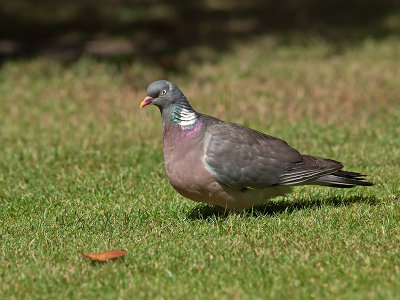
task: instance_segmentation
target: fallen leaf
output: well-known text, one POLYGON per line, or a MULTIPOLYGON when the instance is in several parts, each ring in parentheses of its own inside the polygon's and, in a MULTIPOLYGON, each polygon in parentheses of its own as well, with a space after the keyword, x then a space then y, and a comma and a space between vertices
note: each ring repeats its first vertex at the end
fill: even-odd
POLYGON ((83 257, 89 258, 90 260, 94 261, 98 261, 103 262, 108 260, 113 259, 120 257, 121 257, 127 254, 128 253, 122 250, 112 250, 114 251, 110 251, 98 253, 91 253, 87 254, 81 253, 83 257))

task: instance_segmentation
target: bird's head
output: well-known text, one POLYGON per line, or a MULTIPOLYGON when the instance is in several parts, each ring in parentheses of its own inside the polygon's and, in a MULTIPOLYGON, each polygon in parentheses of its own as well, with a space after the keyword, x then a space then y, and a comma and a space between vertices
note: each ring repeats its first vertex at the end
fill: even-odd
POLYGON ((184 101, 187 101, 186 98, 180 90, 174 83, 164 80, 159 80, 150 84, 147 89, 147 95, 141 103, 140 106, 141 108, 150 104, 156 105, 161 111, 165 108, 169 107, 174 104, 184 101))

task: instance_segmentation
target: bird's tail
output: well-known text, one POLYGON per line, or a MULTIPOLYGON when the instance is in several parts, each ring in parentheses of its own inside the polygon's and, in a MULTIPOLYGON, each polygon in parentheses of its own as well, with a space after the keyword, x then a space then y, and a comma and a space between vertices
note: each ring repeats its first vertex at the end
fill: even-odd
POLYGON ((341 188, 351 188, 355 186, 371 186, 374 184, 365 180, 366 175, 359 173, 339 170, 331 174, 320 177, 314 180, 313 183, 314 184, 327 186, 341 188))

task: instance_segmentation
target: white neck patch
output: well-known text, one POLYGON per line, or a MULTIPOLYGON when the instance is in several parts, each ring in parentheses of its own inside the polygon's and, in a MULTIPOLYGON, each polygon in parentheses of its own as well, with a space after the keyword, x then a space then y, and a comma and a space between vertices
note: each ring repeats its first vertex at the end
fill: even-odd
POLYGON ((179 115, 179 119, 180 119, 179 125, 182 127, 184 127, 192 125, 196 122, 197 118, 195 113, 192 111, 191 111, 184 108, 180 111, 179 115))

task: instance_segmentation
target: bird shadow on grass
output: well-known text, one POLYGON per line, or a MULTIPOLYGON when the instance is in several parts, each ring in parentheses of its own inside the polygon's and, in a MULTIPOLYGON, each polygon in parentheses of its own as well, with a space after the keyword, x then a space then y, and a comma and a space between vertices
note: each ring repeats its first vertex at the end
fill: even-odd
MULTIPOLYGON (((364 203, 370 205, 376 205, 379 201, 375 195, 354 195, 352 196, 336 196, 320 197, 312 199, 308 197, 295 200, 288 198, 283 198, 279 200, 272 200, 263 205, 254 207, 252 209, 239 213, 246 216, 251 217, 273 216, 283 214, 290 214, 301 210, 310 209, 315 210, 324 207, 342 207, 351 205, 357 203, 364 203)), ((208 205, 199 204, 190 211, 188 218, 192 220, 202 220, 221 219, 225 218, 231 214, 223 211, 219 208, 208 205)))

